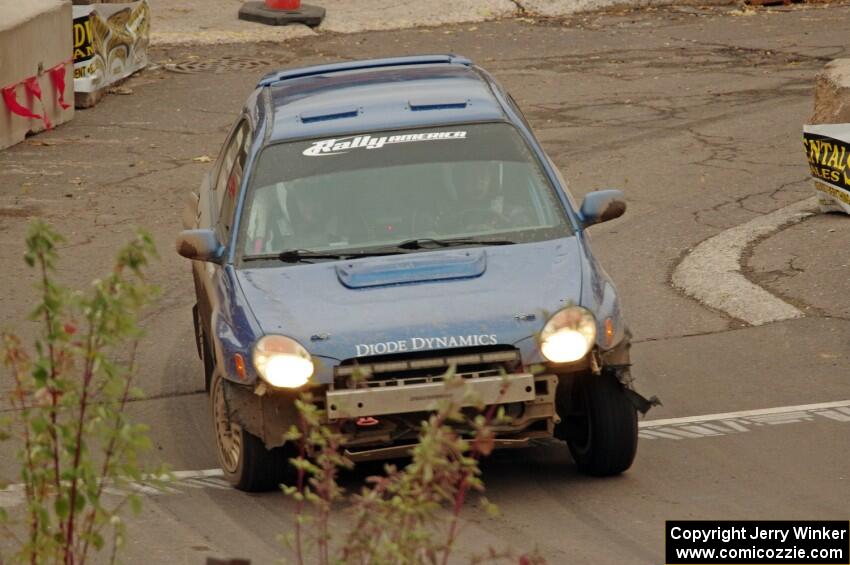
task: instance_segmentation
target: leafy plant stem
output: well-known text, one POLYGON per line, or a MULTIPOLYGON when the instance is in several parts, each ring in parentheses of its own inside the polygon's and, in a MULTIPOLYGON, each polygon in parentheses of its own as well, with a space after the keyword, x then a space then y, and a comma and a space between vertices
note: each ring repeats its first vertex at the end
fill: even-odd
POLYGON ((83 444, 83 433, 85 421, 85 416, 88 405, 88 397, 91 380, 94 373, 94 361, 99 341, 94 338, 95 326, 94 320, 90 318, 85 351, 85 367, 83 373, 82 390, 79 402, 79 410, 74 441, 74 452, 71 469, 72 469, 69 502, 69 513, 66 525, 65 543, 63 550, 65 565, 74 565, 74 554, 72 550, 75 535, 74 524, 76 513, 76 505, 79 467, 83 444))
MULTIPOLYGON (((117 426, 128 401, 135 372, 136 357, 138 346, 138 340, 133 340, 127 374, 117 410, 114 415, 113 424, 117 426)), ((81 562, 85 563, 89 548, 92 530, 94 525, 97 509, 93 507, 89 509, 83 530, 84 540, 81 555, 81 562)), ((108 476, 109 471, 113 458, 116 454, 117 435, 112 435, 105 449, 104 459, 99 476, 104 477, 108 476)), ((100 500, 106 481, 99 481, 96 492, 96 499, 100 500)), ((124 505, 126 498, 118 506, 124 505)), ((115 555, 115 550, 113 546, 113 560, 115 555)))

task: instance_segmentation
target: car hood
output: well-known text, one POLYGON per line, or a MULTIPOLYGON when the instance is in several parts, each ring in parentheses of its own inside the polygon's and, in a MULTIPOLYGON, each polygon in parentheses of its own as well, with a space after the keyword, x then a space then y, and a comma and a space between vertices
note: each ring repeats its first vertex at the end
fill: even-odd
POLYGON ((549 314, 570 303, 579 303, 581 294, 581 250, 575 236, 551 241, 484 248, 467 248, 322 263, 255 267, 238 269, 237 276, 246 300, 264 333, 285 335, 296 339, 314 355, 340 360, 367 355, 482 345, 514 344, 539 332, 549 314))

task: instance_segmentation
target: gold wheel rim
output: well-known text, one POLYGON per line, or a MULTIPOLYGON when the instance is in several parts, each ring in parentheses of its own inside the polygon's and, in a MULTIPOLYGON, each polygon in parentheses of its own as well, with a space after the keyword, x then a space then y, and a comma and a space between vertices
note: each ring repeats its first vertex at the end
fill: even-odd
POLYGON ((242 452, 242 431, 240 426, 229 418, 227 407, 224 397, 222 381, 219 377, 216 381, 213 391, 213 403, 215 432, 220 461, 224 470, 231 474, 235 473, 239 465, 242 452))

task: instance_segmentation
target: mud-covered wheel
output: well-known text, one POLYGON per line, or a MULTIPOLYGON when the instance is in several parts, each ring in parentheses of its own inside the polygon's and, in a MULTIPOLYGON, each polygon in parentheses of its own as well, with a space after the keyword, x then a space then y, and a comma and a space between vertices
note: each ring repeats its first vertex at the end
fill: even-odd
POLYGON ((225 477, 235 488, 249 492, 258 492, 276 489, 286 476, 286 471, 290 464, 283 448, 268 450, 260 439, 245 430, 230 416, 224 393, 225 382, 219 377, 214 377, 211 398, 213 420, 219 461, 225 477))
POLYGON ((582 376, 575 384, 568 421, 567 443, 580 471, 592 476, 608 476, 620 474, 632 465, 637 449, 638 436, 637 413, 635 407, 627 397, 622 386, 614 376, 607 374, 582 376))

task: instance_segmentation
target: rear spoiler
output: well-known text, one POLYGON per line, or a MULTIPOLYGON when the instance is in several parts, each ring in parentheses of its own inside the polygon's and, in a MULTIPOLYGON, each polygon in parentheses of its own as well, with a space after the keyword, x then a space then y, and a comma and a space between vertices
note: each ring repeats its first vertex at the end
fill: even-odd
POLYGON ((452 54, 442 55, 425 55, 353 61, 278 71, 267 74, 258 82, 257 87, 262 88, 286 80, 356 70, 404 66, 438 64, 454 64, 466 66, 472 66, 472 61, 466 58, 452 54))

